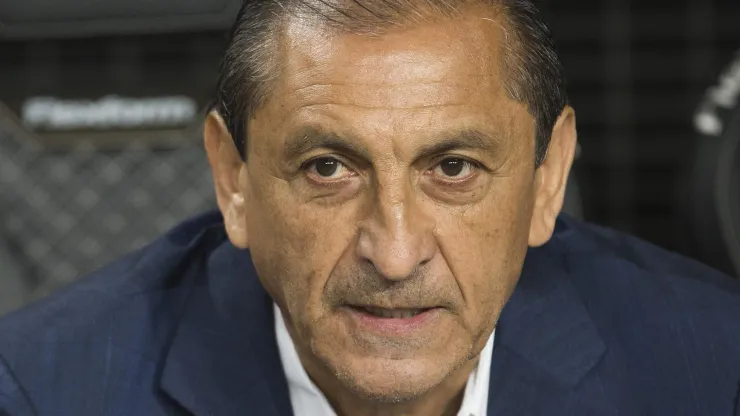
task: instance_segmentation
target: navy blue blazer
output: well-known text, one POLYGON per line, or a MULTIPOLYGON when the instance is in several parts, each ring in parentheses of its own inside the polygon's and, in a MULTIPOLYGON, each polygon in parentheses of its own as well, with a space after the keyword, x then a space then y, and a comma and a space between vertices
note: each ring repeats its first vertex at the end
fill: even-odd
MULTIPOLYGON (((75 416, 242 415, 279 416, 292 414, 287 386, 276 344, 271 300, 258 282, 248 252, 235 249, 226 239, 220 215, 213 212, 188 221, 148 247, 121 260, 60 293, 0 321, 0 415, 52 415, 75 416)), ((684 416, 740 415, 740 289, 737 282, 692 261, 624 235, 561 217, 552 241, 528 252, 520 282, 500 317, 492 360, 488 413, 492 416, 657 415, 684 416)))

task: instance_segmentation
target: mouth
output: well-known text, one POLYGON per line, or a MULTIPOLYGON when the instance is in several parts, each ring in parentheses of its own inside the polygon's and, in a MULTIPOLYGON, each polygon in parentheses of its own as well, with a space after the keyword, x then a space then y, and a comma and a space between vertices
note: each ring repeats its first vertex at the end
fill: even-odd
POLYGON ((413 309, 407 308, 397 308, 391 309, 375 307, 354 307, 361 312, 365 312, 378 318, 397 319, 410 319, 432 308, 417 308, 413 309))
POLYGON ((431 328, 438 320, 441 308, 436 307, 426 308, 384 308, 372 306, 357 306, 353 305, 346 308, 357 327, 363 331, 371 332, 388 336, 403 336, 417 334, 421 331, 431 328))

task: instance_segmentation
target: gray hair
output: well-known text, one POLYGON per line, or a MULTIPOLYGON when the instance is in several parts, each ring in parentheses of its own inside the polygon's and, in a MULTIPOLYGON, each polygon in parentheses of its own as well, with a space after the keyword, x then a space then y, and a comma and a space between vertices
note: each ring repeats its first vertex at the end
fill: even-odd
POLYGON ((277 43, 282 23, 291 15, 313 21, 342 31, 373 36, 390 27, 408 26, 436 17, 453 17, 462 13, 468 5, 481 5, 500 8, 504 17, 503 25, 508 29, 503 59, 506 91, 510 97, 526 105, 536 124, 536 146, 535 163, 538 167, 546 157, 553 127, 567 103, 566 85, 562 67, 550 30, 531 0, 245 0, 233 26, 229 43, 221 64, 217 93, 212 109, 218 111, 224 120, 242 158, 246 160, 247 122, 264 103, 268 93, 270 82, 276 73, 277 43))

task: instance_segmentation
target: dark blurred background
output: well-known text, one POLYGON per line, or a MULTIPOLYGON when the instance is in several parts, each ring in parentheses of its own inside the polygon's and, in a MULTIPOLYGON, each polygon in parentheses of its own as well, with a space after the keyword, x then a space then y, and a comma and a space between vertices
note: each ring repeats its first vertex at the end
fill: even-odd
POLYGON ((695 111, 707 88, 717 83, 721 70, 726 67, 740 48, 740 0, 599 0, 595 1, 551 0, 542 3, 558 43, 570 85, 569 93, 578 116, 579 139, 583 152, 578 164, 578 177, 583 189, 585 215, 587 219, 632 233, 667 248, 691 254, 693 249, 684 210, 690 178, 685 177, 696 157, 697 137, 693 124, 695 111))
MULTIPOLYGON (((219 60, 227 41, 226 31, 238 8, 239 0, 177 1, 4 0, 0 6, 0 313, 47 294, 123 254, 143 245, 188 216, 215 206, 208 167, 199 141, 203 110, 213 96, 219 60)), ((706 104, 708 88, 719 84, 740 46, 740 2, 736 0, 552 0, 539 2, 554 31, 569 80, 571 102, 577 110, 581 151, 576 167, 568 211, 596 223, 623 230, 736 275, 740 274, 740 203, 737 134, 740 138, 740 120, 732 85, 740 92, 740 65, 736 77, 726 76, 731 102, 714 112, 715 104, 706 104), (706 127, 701 135, 694 122, 702 101, 722 121, 720 130, 706 127)))

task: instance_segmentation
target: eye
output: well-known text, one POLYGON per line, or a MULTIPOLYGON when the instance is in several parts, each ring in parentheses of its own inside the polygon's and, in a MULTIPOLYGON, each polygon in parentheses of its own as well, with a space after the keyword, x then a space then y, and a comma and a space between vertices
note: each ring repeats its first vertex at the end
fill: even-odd
POLYGON ((434 174, 444 180, 451 180, 455 182, 462 181, 472 176, 476 173, 477 166, 471 162, 461 158, 446 158, 439 163, 433 170, 434 174))
POLYGON ((305 164, 305 168, 311 176, 322 181, 330 181, 339 180, 353 175, 353 173, 343 162, 331 157, 321 157, 310 161, 305 164))

